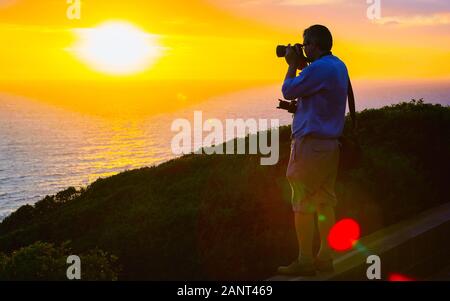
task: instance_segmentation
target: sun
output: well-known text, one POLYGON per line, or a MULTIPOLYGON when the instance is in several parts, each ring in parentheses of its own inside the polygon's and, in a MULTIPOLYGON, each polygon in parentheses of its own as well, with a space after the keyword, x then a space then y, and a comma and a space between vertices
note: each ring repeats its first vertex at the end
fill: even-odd
POLYGON ((78 29, 74 30, 78 38, 77 43, 71 49, 79 59, 86 63, 94 69, 101 72, 114 75, 127 75, 137 73, 148 69, 161 56, 163 48, 159 45, 156 35, 149 34, 132 24, 125 22, 111 21, 102 24, 94 28, 78 29))

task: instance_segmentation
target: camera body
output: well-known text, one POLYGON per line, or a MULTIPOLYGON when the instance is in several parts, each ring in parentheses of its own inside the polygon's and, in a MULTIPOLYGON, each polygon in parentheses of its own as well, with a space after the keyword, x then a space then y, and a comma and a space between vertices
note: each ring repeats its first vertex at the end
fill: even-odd
MULTIPOLYGON (((279 45, 276 47, 276 51, 277 57, 284 57, 286 56, 287 48, 288 46, 283 45, 279 45)), ((302 55, 303 53, 301 50, 302 44, 297 43, 291 47, 296 51, 298 55, 302 55), (302 53, 299 52, 301 51, 302 53)))
POLYGON ((296 113, 297 107, 297 101, 293 100, 294 101, 288 101, 280 99, 277 100, 279 100, 279 104, 277 108, 277 109, 281 109, 289 111, 288 112, 293 114, 296 113))

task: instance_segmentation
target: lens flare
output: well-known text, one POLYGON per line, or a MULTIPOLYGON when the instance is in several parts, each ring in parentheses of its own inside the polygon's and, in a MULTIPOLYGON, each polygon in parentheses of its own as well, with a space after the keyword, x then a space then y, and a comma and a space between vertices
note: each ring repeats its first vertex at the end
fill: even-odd
POLYGON ((395 282, 402 281, 400 282, 409 281, 415 281, 415 280, 407 276, 397 273, 391 273, 388 278, 390 282, 391 281, 395 282))
POLYGON ((332 228, 328 236, 328 242, 331 248, 335 250, 340 252, 349 250, 353 248, 357 243, 360 236, 360 227, 358 223, 352 219, 347 218, 339 221, 332 228))

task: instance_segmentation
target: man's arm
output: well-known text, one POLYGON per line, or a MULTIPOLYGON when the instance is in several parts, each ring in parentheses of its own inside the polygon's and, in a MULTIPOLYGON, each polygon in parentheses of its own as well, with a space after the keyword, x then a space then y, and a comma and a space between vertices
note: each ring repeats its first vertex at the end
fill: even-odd
POLYGON ((324 88, 324 78, 327 71, 317 65, 313 63, 301 71, 299 75, 295 78, 295 71, 288 69, 288 73, 283 84, 282 89, 283 97, 289 100, 293 100, 299 97, 306 97, 316 93, 324 88), (292 73, 294 75, 292 78, 292 73))
POLYGON ((297 71, 297 67, 293 66, 294 65, 289 65, 287 73, 285 79, 285 81, 290 78, 295 78, 296 76, 297 71))
POLYGON ((318 78, 319 74, 316 74, 319 72, 311 72, 311 69, 315 69, 313 64, 308 66, 305 58, 299 56, 289 44, 287 48, 285 57, 286 61, 289 66, 283 85, 282 89, 283 97, 289 100, 293 100, 299 97, 301 97, 315 93, 315 89, 320 89, 317 84, 321 81, 318 78), (297 68, 302 70, 299 76, 296 78, 297 68))

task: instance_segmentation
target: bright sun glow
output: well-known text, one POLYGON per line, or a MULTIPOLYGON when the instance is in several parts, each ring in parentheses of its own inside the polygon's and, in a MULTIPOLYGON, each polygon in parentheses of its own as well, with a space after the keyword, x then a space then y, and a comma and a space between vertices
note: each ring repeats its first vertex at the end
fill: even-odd
POLYGON ((107 22, 95 28, 87 29, 76 29, 75 31, 79 39, 73 50, 80 59, 96 70, 110 74, 121 75, 133 74, 149 68, 161 54, 162 48, 157 41, 157 36, 146 33, 132 24, 121 22, 107 22))

